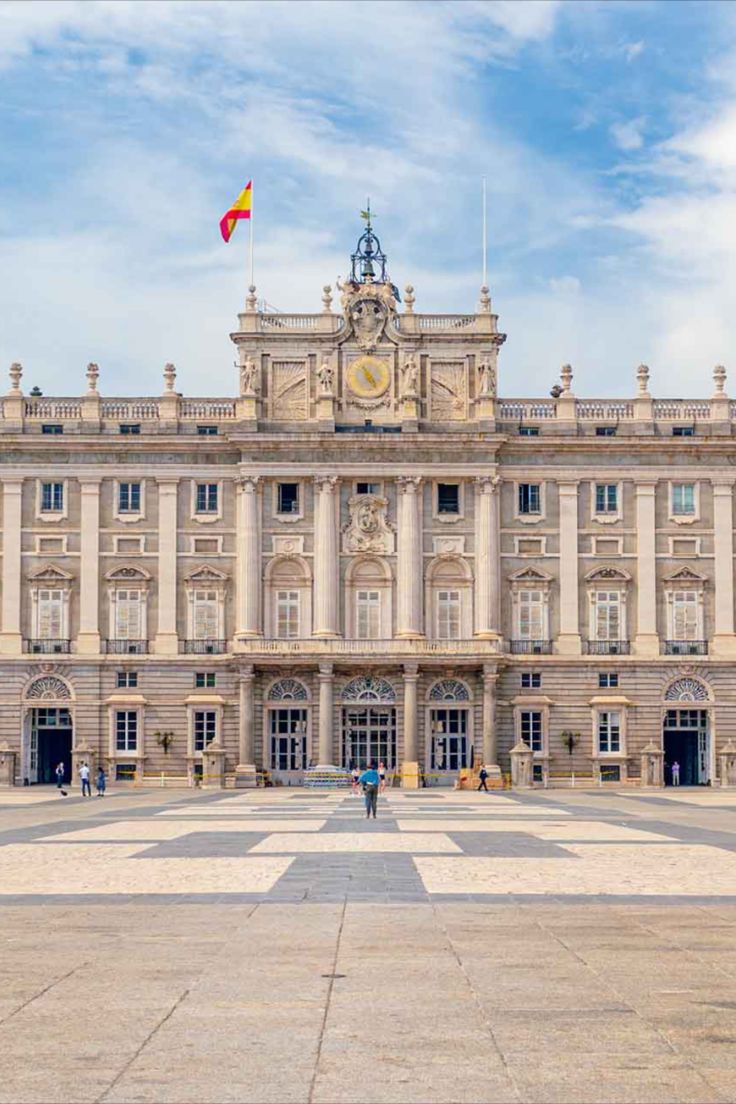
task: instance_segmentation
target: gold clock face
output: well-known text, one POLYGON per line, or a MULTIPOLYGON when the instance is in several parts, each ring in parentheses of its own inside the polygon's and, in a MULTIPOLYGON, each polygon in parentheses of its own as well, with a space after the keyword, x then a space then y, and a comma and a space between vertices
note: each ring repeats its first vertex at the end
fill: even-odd
POLYGON ((378 357, 368 355, 364 355, 349 363, 346 370, 347 382, 351 391, 362 398, 377 398, 384 394, 390 383, 390 371, 388 362, 378 357))

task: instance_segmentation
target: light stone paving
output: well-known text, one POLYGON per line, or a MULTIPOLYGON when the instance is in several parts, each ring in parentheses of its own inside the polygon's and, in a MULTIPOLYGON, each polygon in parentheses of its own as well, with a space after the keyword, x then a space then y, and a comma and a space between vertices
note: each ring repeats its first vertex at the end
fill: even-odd
POLYGON ((554 1104, 651 1104, 736 1102, 736 810, 721 806, 716 791, 684 804, 589 792, 508 798, 471 794, 381 796, 378 821, 365 821, 362 802, 351 794, 320 800, 304 792, 259 791, 236 795, 117 791, 115 801, 22 802, 0 809, 0 1104, 268 1104, 421 1104, 554 1104))

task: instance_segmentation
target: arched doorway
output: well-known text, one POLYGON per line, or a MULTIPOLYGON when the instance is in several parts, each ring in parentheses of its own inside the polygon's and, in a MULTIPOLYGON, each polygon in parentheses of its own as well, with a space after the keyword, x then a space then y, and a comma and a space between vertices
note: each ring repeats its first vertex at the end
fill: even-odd
POLYGON ((388 680, 373 675, 352 679, 342 690, 341 756, 343 767, 348 768, 356 765, 363 770, 372 761, 384 763, 389 771, 394 770, 397 764, 397 737, 395 691, 388 680))
POLYGON ((424 761, 428 763, 428 778, 431 783, 442 785, 453 785, 460 770, 473 766, 471 696, 467 685, 458 679, 446 678, 433 683, 428 694, 428 753, 424 761))
POLYGON ((56 781, 55 770, 58 763, 64 763, 64 782, 71 782, 72 772, 73 720, 71 691, 68 684, 60 677, 53 675, 44 675, 34 679, 26 688, 23 705, 23 728, 21 746, 22 778, 32 784, 48 784, 56 781))
POLYGON ((301 783, 304 771, 309 763, 309 746, 311 713, 308 689, 304 683, 291 677, 277 679, 267 691, 265 715, 266 733, 264 743, 267 748, 268 764, 274 777, 287 785, 296 785, 301 783))
POLYGON ((714 773, 710 716, 710 696, 707 686, 697 678, 687 676, 678 678, 667 687, 664 697, 665 705, 663 722, 664 784, 670 786, 679 767, 679 784, 683 786, 706 785, 710 783, 714 773))

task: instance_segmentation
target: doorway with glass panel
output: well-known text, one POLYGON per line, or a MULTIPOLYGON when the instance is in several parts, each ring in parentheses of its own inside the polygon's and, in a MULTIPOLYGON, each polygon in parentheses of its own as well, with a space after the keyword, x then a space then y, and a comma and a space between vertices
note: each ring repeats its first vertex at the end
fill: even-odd
POLYGON ((706 785, 710 782, 710 766, 708 720, 708 710, 700 709, 668 709, 665 714, 663 726, 664 782, 667 787, 673 783, 673 763, 679 764, 679 784, 683 786, 706 785))
POLYGON ((294 707, 269 708, 270 767, 274 777, 287 785, 297 785, 301 783, 304 771, 308 765, 307 751, 308 743, 308 712, 306 708, 294 707))
POLYGON ((396 709, 392 706, 368 706, 366 707, 345 707, 342 712, 342 765, 346 768, 357 767, 364 770, 373 760, 377 763, 383 762, 388 770, 392 771, 396 764, 396 709))
POLYGON ((71 715, 69 708, 45 707, 37 707, 30 710, 28 734, 26 745, 26 761, 23 765, 23 777, 28 779, 30 784, 48 784, 56 782, 55 769, 60 762, 64 764, 64 783, 70 783, 72 776, 72 761, 73 729, 71 715))
POLYGON ((461 769, 472 766, 469 737, 468 712, 467 708, 450 707, 436 707, 429 710, 430 749, 429 762, 430 781, 440 785, 452 785, 461 769))

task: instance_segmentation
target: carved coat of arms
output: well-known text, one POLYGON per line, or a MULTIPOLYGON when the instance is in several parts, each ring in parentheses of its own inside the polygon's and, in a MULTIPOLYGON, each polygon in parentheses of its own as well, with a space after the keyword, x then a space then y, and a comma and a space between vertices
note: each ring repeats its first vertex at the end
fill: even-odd
POLYGON ((373 552, 390 555, 394 553, 395 536, 393 527, 387 520, 385 515, 388 503, 386 498, 376 495, 356 495, 349 498, 350 520, 343 528, 343 550, 348 553, 373 552))

